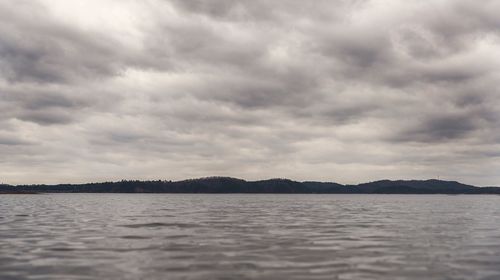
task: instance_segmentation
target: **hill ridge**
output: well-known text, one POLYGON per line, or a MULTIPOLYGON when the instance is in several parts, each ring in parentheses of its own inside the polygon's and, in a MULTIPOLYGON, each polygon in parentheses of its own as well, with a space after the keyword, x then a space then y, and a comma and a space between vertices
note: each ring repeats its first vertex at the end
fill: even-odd
POLYGON ((44 184, 28 185, 12 185, 0 184, 0 193, 31 193, 35 192, 42 193, 305 193, 327 193, 394 194, 500 194, 500 187, 479 187, 461 183, 457 181, 451 181, 434 179, 418 180, 412 179, 390 180, 386 179, 351 185, 346 185, 333 182, 305 181, 296 181, 285 178, 274 178, 250 181, 232 177, 218 176, 188 179, 176 181, 164 180, 124 180, 112 182, 108 182, 77 184, 60 184, 48 185, 44 184))

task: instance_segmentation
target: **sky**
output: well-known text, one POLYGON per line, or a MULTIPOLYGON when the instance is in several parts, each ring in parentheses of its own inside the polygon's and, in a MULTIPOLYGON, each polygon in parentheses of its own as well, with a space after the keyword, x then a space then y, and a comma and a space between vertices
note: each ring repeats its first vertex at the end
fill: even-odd
POLYGON ((445 179, 483 186, 500 184, 500 1, 491 0, 409 0, 286 0, 209 0, 0 0, 0 182, 13 184, 94 182, 127 179, 180 179, 209 176, 230 176, 251 180, 282 177, 298 180, 312 180, 357 183, 382 179, 445 179))

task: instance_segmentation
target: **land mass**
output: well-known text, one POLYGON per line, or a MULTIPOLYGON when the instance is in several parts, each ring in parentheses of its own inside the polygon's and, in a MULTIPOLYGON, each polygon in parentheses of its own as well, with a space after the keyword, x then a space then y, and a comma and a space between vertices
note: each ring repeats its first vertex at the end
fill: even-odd
POLYGON ((175 181, 168 181, 162 180, 150 181, 126 180, 115 182, 109 182, 78 184, 38 185, 0 185, 0 194, 53 193, 291 193, 310 194, 314 193, 321 194, 438 194, 500 194, 500 187, 481 187, 464 184, 455 181, 433 180, 383 180, 353 185, 345 185, 332 182, 324 182, 308 181, 300 182, 287 179, 272 179, 256 181, 248 181, 240 179, 227 177, 208 177, 204 178, 175 181))

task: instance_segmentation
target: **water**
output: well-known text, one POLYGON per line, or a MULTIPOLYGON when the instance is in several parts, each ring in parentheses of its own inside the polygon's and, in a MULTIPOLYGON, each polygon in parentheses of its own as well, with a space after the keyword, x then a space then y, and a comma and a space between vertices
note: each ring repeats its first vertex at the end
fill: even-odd
POLYGON ((45 195, 0 195, 0 279, 269 279, 500 279, 500 196, 390 195, 274 195, 136 194, 49 194, 45 195))

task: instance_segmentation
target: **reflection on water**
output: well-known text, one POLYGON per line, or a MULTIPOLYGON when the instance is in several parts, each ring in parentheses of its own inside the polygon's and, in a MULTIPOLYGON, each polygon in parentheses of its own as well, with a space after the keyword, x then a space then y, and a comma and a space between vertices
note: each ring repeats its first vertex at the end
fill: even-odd
POLYGON ((288 195, 118 194, 49 194, 45 195, 0 195, 0 280, 14 279, 500 279, 500 196, 392 195, 288 195))

